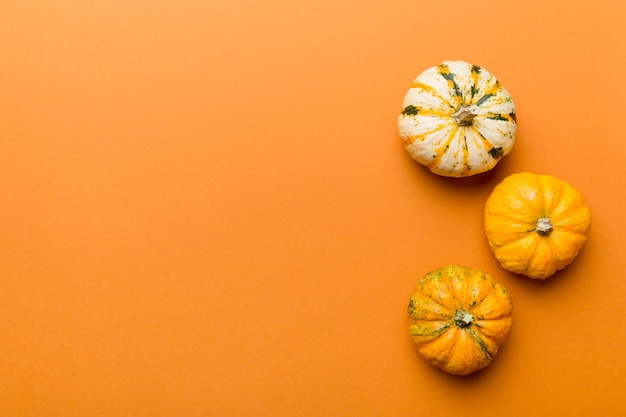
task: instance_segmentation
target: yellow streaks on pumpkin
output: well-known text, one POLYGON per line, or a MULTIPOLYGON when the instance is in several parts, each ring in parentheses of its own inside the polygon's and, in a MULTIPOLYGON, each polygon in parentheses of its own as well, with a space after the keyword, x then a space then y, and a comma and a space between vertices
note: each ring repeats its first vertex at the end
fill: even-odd
MULTIPOLYGON (((477 92, 478 92, 479 84, 479 72, 476 71, 472 69, 470 72, 472 81, 473 83, 473 89, 477 92)), ((475 94, 472 94, 472 98, 474 95, 475 94)))
POLYGON ((411 88, 420 89, 437 98, 441 100, 444 104, 449 104, 448 99, 447 99, 441 95, 437 89, 429 85, 419 82, 413 82, 410 87, 411 88))
POLYGON ((458 84, 454 80, 454 74, 451 73, 449 67, 442 64, 437 66, 439 72, 446 80, 449 87, 450 91, 453 91, 452 97, 454 100, 454 105, 459 107, 462 103, 462 99, 458 84))
POLYGON ((408 144, 413 144, 413 143, 418 140, 423 141, 427 138, 426 137, 434 133, 444 129, 446 126, 445 124, 441 124, 439 125, 433 129, 424 132, 419 134, 409 136, 409 137, 405 138, 405 143, 408 144))
POLYGON ((448 135, 447 140, 435 150, 435 156, 429 165, 426 166, 429 168, 431 168, 439 164, 444 155, 450 150, 450 146, 454 140, 455 142, 459 133, 459 131, 463 128, 457 125, 453 128, 452 132, 448 135))
POLYGON ((476 134, 476 137, 478 137, 483 148, 487 151, 491 150, 493 148, 493 144, 489 141, 481 134, 479 130, 474 128, 473 130, 476 134))
MULTIPOLYGON (((462 166, 467 170, 472 169, 469 163, 470 157, 467 134, 468 131, 476 132, 474 136, 480 140, 480 146, 481 144, 487 153, 493 146, 474 126, 458 126, 458 125, 453 128, 445 142, 435 149, 435 157, 426 165, 430 170, 440 165, 445 154, 449 152, 454 152, 454 159, 459 161, 459 151, 462 155, 462 166)), ((474 139, 474 144, 475 142, 478 148, 478 145, 474 139)))

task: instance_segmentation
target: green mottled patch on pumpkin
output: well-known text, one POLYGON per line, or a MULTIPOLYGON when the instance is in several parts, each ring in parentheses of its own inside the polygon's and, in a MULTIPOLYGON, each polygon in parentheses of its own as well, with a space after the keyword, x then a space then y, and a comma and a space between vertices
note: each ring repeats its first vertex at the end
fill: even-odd
POLYGON ((488 119, 495 120, 503 121, 507 121, 510 119, 508 119, 504 116, 500 114, 495 114, 487 117, 488 119))
POLYGON ((441 76, 448 81, 452 83, 453 88, 455 92, 455 95, 460 96, 461 96, 461 92, 459 87, 455 79, 456 74, 454 73, 448 73, 440 72, 441 76))
POLYGON ((482 97, 477 101, 476 105, 480 106, 481 105, 491 98, 495 94, 489 93, 491 94, 487 94, 482 97))
POLYGON ((417 325, 412 325, 410 328, 410 332, 411 336, 418 337, 432 337, 439 336, 449 329, 452 324, 448 323, 436 329, 425 329, 421 326, 417 325))
POLYGON ((407 105, 402 112, 403 115, 417 115, 419 111, 419 109, 415 106, 411 105, 407 105))
POLYGON ((408 312, 409 315, 413 315, 415 312, 415 302, 413 298, 412 297, 409 301, 408 312))
POLYGON ((486 359, 488 360, 492 360, 495 355, 489 349, 486 343, 473 329, 469 328, 467 330, 472 338, 472 340, 476 343, 486 359))
POLYGON ((488 152, 491 157, 495 159, 498 159, 502 157, 504 152, 502 147, 495 147, 488 151, 488 152))

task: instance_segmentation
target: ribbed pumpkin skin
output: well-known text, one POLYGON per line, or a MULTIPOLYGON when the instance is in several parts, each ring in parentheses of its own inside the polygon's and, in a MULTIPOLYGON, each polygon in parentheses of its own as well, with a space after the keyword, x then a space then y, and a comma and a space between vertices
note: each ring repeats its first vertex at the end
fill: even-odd
POLYGON ((410 298, 408 310, 410 335, 420 354, 427 362, 452 374, 465 375, 488 366, 496 355, 501 345, 508 337, 512 322, 511 314, 512 308, 511 298, 505 287, 481 270, 455 265, 450 265, 428 273, 419 282, 413 294, 410 298))
POLYGON ((483 68, 461 61, 446 61, 441 64, 427 69, 414 80, 403 101, 402 110, 398 120, 398 129, 407 150, 413 158, 436 174, 449 177, 466 177, 490 170, 497 164, 501 157, 508 154, 514 146, 517 129, 514 103, 509 93, 492 74, 483 68))
POLYGON ((590 210, 584 202, 582 194, 568 183, 549 175, 540 175, 526 172, 510 175, 494 188, 485 205, 484 221, 485 231, 491 249, 504 269, 536 279, 545 279, 571 263, 585 244, 591 225, 590 210), (548 218, 551 230, 542 230, 541 226, 548 223, 548 218))

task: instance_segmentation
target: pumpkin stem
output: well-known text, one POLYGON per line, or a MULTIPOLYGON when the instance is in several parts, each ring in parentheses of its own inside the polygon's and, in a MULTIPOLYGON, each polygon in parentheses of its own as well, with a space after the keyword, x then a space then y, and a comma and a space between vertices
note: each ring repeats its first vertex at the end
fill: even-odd
POLYGON ((553 226, 550 218, 548 217, 542 217, 537 220, 537 225, 536 229, 535 229, 538 234, 542 236, 548 236, 553 230, 553 226))
POLYGON ((472 124, 472 120, 477 114, 474 107, 471 107, 462 105, 459 110, 452 115, 452 116, 459 126, 467 126, 472 124))
POLYGON ((460 328, 465 328, 471 325, 473 318, 472 314, 463 310, 458 310, 455 315, 455 316, 454 320, 456 325, 460 328))

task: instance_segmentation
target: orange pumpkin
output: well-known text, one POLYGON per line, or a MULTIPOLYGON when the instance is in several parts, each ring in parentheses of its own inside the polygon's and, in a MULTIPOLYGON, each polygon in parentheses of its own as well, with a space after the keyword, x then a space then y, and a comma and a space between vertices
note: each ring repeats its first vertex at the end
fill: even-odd
POLYGON ((496 186, 486 203, 484 218, 484 226, 490 248, 504 269, 536 279, 545 279, 572 262, 586 242, 591 223, 590 212, 580 192, 566 182, 549 175, 539 175, 531 173, 518 173, 509 176, 496 186))
POLYGON ((408 309, 410 335, 420 354, 427 362, 452 374, 465 375, 488 366, 496 355, 501 345, 507 338, 511 328, 512 320, 511 316, 512 306, 510 295, 503 285, 481 270, 455 265, 450 265, 428 273, 419 282, 410 299, 408 309))

